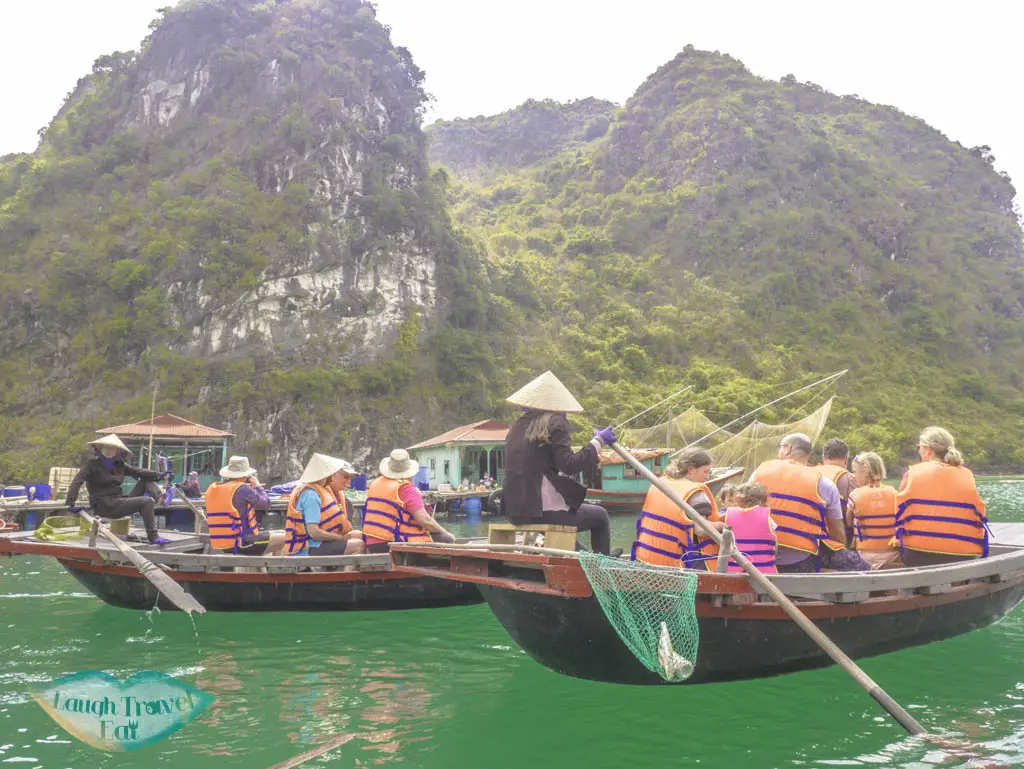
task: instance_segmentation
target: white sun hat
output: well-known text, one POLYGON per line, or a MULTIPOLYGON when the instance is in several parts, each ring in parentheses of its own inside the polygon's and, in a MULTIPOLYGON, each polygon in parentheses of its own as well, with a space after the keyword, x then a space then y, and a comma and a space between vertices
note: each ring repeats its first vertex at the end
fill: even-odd
POLYGON ((407 450, 403 449, 394 449, 389 456, 381 460, 379 467, 380 474, 389 478, 399 480, 411 478, 419 471, 420 465, 416 460, 411 458, 407 450))
POLYGON ((583 408, 571 393, 551 371, 547 371, 507 398, 507 402, 530 409, 554 412, 583 412, 583 408))
POLYGON ((349 475, 357 475, 356 469, 346 460, 318 453, 314 453, 308 462, 299 480, 300 483, 311 483, 323 480, 333 475, 338 471, 342 471, 349 475))
POLYGON ((222 478, 235 479, 246 478, 255 475, 256 471, 250 465, 247 457, 241 456, 231 456, 227 465, 220 469, 219 474, 222 478))
POLYGON ((96 446, 97 448, 108 447, 113 447, 131 456, 132 452, 128 448, 116 435, 112 434, 99 439, 89 442, 89 445, 96 446))

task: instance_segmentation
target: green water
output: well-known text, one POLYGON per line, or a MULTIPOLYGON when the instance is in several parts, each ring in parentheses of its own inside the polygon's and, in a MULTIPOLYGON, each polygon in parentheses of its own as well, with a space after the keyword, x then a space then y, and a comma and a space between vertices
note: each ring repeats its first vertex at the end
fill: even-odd
MULTIPOLYGON (((0 766, 54 769, 98 767, 271 767, 340 735, 355 735, 351 741, 305 766, 366 767, 386 764, 444 769, 706 765, 710 767, 997 766, 1024 764, 1024 610, 1013 614, 994 627, 952 640, 865 661, 864 668, 929 729, 967 736, 972 746, 955 750, 908 738, 840 670, 830 669, 759 681, 687 687, 623 687, 568 679, 543 669, 517 648, 484 605, 451 609, 345 614, 212 614, 196 618, 196 627, 181 613, 146 614, 108 607, 87 593, 57 565, 39 557, 0 559, 0 766), (25 693, 32 685, 87 669, 105 670, 123 679, 140 670, 158 670, 177 677, 219 698, 211 710, 168 740, 131 754, 104 754, 68 737, 25 693)), ((1024 482, 995 482, 982 485, 993 520, 1023 520, 1024 482)), ((628 546, 634 521, 617 518, 615 544, 628 546)))

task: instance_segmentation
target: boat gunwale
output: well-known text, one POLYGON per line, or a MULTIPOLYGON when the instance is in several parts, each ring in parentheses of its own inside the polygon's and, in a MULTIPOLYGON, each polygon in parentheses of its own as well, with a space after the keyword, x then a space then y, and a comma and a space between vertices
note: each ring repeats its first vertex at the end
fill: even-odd
MULTIPOLYGON (((499 552, 434 543, 410 544, 392 545, 391 552, 397 568, 413 570, 423 575, 479 583, 571 598, 584 598, 592 595, 589 582, 575 554, 554 555, 549 552, 499 552), (506 562, 514 566, 538 569, 544 576, 544 582, 517 580, 515 587, 501 577, 491 576, 489 567, 481 568, 480 564, 493 561, 506 562), (448 567, 422 564, 422 556, 437 559, 448 558, 448 567)), ((1005 552, 972 561, 923 567, 859 572, 837 572, 813 574, 779 574, 766 576, 786 594, 827 604, 862 604, 872 599, 871 593, 894 591, 944 590, 946 595, 958 590, 952 583, 985 580, 990 583, 1015 582, 1024 576, 1024 547, 1002 546, 1005 552)), ((704 571, 690 572, 698 575, 697 594, 726 596, 753 606, 764 592, 751 585, 744 573, 720 574, 704 571)), ((677 574, 678 568, 651 566, 647 568, 677 574)), ((775 606, 767 602, 760 605, 775 606)))

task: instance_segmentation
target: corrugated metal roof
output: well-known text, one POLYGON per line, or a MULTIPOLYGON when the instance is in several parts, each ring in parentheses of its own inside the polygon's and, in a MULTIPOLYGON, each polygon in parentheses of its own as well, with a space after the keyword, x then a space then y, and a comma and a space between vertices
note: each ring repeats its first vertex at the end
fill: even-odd
MULTIPOLYGON (((654 449, 650 450, 636 449, 630 452, 637 460, 642 462, 646 460, 671 453, 673 449, 654 449)), ((619 455, 610 450, 604 450, 600 453, 599 462, 600 466, 617 464, 621 464, 625 462, 619 455)))
POLYGON ((484 420, 479 422, 461 426, 430 439, 411 446, 410 450, 420 449, 453 443, 472 443, 476 444, 491 443, 504 443, 509 429, 507 425, 497 420, 484 420))
POLYGON ((232 433, 208 427, 170 414, 156 417, 152 420, 145 420, 135 423, 114 426, 97 430, 97 434, 115 434, 121 437, 143 437, 148 438, 151 434, 158 438, 197 438, 220 439, 227 437, 232 437, 232 433))

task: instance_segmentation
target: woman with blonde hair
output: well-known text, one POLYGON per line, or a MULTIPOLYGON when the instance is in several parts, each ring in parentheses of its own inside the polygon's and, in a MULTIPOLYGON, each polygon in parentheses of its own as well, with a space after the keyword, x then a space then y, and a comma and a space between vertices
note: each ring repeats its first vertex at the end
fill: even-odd
POLYGON ((967 560, 988 556, 988 533, 985 504, 978 493, 973 473, 963 465, 963 458, 950 432, 941 427, 930 426, 921 433, 918 443, 918 450, 921 462, 908 468, 897 494, 896 534, 904 563, 911 567, 923 566, 967 560))
POLYGON ((866 452, 853 457, 852 468, 857 488, 851 490, 847 512, 847 523, 852 532, 851 544, 873 569, 896 568, 903 566, 895 537, 896 489, 882 484, 887 474, 883 459, 875 452, 866 452))

